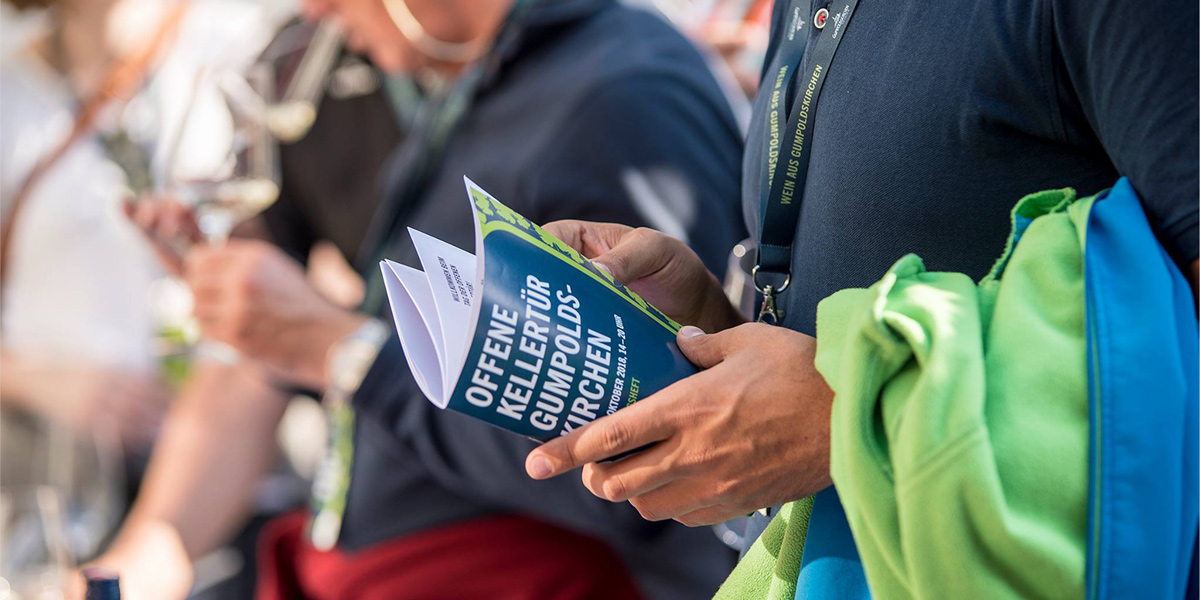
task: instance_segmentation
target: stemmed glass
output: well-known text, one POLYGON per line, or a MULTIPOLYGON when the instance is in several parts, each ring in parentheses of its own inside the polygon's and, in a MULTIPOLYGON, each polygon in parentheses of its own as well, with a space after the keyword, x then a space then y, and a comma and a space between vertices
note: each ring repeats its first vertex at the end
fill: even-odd
POLYGON ((285 63, 280 73, 282 91, 277 98, 267 98, 271 103, 267 109, 267 123, 272 133, 284 143, 296 142, 307 133, 316 120, 318 105, 326 90, 329 74, 340 54, 342 43, 340 27, 336 21, 325 19, 315 26, 303 24, 287 28, 279 35, 266 55, 272 60, 285 63))
MULTIPOLYGON (((206 242, 215 245, 225 243, 236 226, 262 212, 278 199, 280 182, 276 140, 270 130, 270 103, 274 97, 274 73, 269 63, 257 62, 243 72, 228 70, 216 73, 202 72, 198 77, 198 84, 207 79, 214 82, 228 110, 231 127, 228 153, 218 167, 200 177, 181 179, 171 176, 179 148, 190 142, 184 133, 194 105, 187 108, 179 135, 171 145, 166 163, 166 196, 173 196, 193 209, 198 227, 206 242)), ((203 337, 195 342, 195 351, 219 362, 233 365, 238 359, 238 352, 228 345, 203 337)), ((212 132, 201 129, 201 133, 219 139, 224 132, 212 132)), ((194 139, 194 144, 213 140, 194 139)))
POLYGON ((64 596, 64 590, 74 566, 64 515, 64 503, 59 493, 51 486, 35 486, 0 489, 0 600, 61 600, 64 596))
POLYGON ((193 179, 175 183, 173 193, 195 210, 198 226, 208 242, 215 244, 223 243, 236 225, 258 214, 275 202, 279 193, 279 180, 276 141, 270 132, 268 120, 268 102, 273 96, 273 76, 268 64, 256 63, 244 75, 230 71, 217 76, 216 84, 229 109, 233 129, 228 158, 217 171, 202 179, 193 179))

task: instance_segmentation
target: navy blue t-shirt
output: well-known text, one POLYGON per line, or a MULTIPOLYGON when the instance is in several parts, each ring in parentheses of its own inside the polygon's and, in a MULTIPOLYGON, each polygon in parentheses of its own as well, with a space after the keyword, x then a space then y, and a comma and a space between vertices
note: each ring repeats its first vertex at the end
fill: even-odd
MULTIPOLYGON (((959 0, 861 0, 828 72, 812 131, 812 155, 793 254, 791 289, 782 296, 786 326, 813 335, 817 302, 842 288, 869 286, 906 252, 921 255, 930 271, 957 271, 981 279, 1005 247, 1011 207, 1026 193, 1073 186, 1082 197, 1112 186, 1122 174, 1129 177, 1144 202, 1150 221, 1167 250, 1183 265, 1197 258, 1198 153, 1197 136, 1198 45, 1196 0, 1077 2, 1066 0, 963 1, 959 0)), ((757 233, 765 190, 761 190, 765 100, 763 93, 755 104, 743 172, 743 210, 749 230, 757 233)), ((784 22, 778 17, 795 5, 810 16, 827 3, 778 0, 767 72, 784 22)))
MULTIPOLYGON (((1073 187, 1083 196, 1111 187, 1122 174, 1130 178, 1162 243, 1182 267, 1198 255, 1198 66, 1197 3, 1193 0, 1074 2, 1067 0, 860 0, 829 70, 811 129, 812 155, 792 256, 790 289, 780 297, 784 326, 814 336, 817 303, 840 289, 871 286, 897 259, 910 252, 921 256, 929 270, 963 272, 977 279, 986 274, 1002 251, 1010 226, 1010 209, 1023 195, 1043 189, 1073 187)), ((756 99, 743 163, 743 213, 749 230, 757 235, 767 190, 763 189, 763 162, 767 93, 756 99)), ((765 73, 776 73, 778 42, 795 7, 808 21, 827 1, 776 1, 765 73)), ((834 517, 824 528, 849 535, 833 494, 818 496, 834 517)), ((751 539, 763 531, 768 518, 754 517, 747 533, 751 539)), ((852 555, 852 546, 833 549, 852 555)))

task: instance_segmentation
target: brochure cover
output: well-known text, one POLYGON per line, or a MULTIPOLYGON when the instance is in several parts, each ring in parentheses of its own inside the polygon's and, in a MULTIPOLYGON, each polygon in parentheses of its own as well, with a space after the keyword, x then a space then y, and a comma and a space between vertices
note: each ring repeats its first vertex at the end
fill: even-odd
POLYGON ((385 259, 381 264, 387 293, 408 364, 423 393, 439 408, 450 408, 536 440, 546 441, 631 404, 697 371, 679 351, 674 339, 679 325, 559 240, 510 209, 464 177, 475 222, 476 255, 409 228, 423 272, 385 259))

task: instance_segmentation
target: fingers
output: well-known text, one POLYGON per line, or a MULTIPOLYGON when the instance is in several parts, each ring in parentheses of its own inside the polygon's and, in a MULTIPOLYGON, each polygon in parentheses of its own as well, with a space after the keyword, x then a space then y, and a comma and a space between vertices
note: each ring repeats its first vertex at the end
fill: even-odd
POLYGON ((736 517, 746 515, 749 511, 736 509, 722 504, 718 504, 671 517, 676 521, 686 526, 691 527, 709 526, 724 522, 736 517))
POLYGON ((605 265, 616 280, 627 285, 656 273, 668 265, 678 255, 680 242, 660 232, 646 228, 638 228, 628 232, 607 252, 596 257, 594 262, 605 265))
POLYGON ((158 235, 168 240, 183 239, 195 243, 201 239, 201 234, 191 211, 180 203, 172 200, 159 201, 162 213, 160 219, 158 235))
POLYGON ((144 201, 127 200, 124 204, 124 210, 127 216, 139 229, 148 234, 154 232, 158 214, 150 202, 144 201))
MULTIPOLYGON (((704 499, 708 496, 695 489, 695 484, 689 481, 679 481, 667 485, 631 500, 631 504, 637 509, 643 518, 652 521, 659 521, 676 518, 683 515, 707 511, 710 507, 704 499)), ((685 521, 684 525, 696 525, 685 521)))
POLYGON ((612 223, 602 223, 574 220, 562 220, 546 224, 542 228, 570 246, 585 257, 590 259, 605 253, 618 243, 621 238, 633 229, 629 226, 612 223))
POLYGON ((613 502, 622 502, 657 489, 671 482, 674 478, 669 469, 673 457, 678 450, 679 443, 673 439, 658 444, 642 452, 616 462, 606 463, 591 463, 583 466, 582 477, 585 487, 595 495, 613 502))
POLYGON ((239 299, 245 299, 243 293, 247 284, 238 263, 238 244, 233 241, 220 246, 198 245, 189 252, 184 263, 183 276, 193 295, 193 312, 205 336, 227 343, 231 343, 231 329, 238 326, 234 322, 240 315, 239 308, 244 308, 244 303, 239 303, 239 299))
POLYGON ((535 479, 544 479, 555 476, 590 463, 597 462, 668 438, 675 428, 675 421, 670 410, 663 410, 649 398, 613 414, 599 419, 568 435, 554 439, 531 452, 526 461, 526 472, 535 479))
POLYGON ((178 276, 182 271, 184 250, 201 239, 199 229, 190 210, 178 202, 171 200, 146 199, 137 201, 127 201, 124 205, 124 212, 152 243, 157 255, 167 269, 178 276))
POLYGON ((199 319, 203 320, 219 312, 221 305, 225 304, 230 291, 221 274, 223 265, 228 264, 219 257, 202 256, 199 251, 190 253, 186 262, 183 276, 193 295, 193 312, 199 319))
POLYGON ((724 360, 729 350, 731 338, 738 333, 737 328, 714 334, 707 334, 697 327, 688 325, 680 329, 677 335, 677 342, 681 351, 689 361, 699 368, 704 369, 712 368, 724 360))
POLYGON ((654 273, 668 264, 674 255, 672 245, 682 244, 664 233, 647 228, 634 229, 624 225, 571 220, 548 223, 542 228, 569 245, 584 256, 590 259, 620 282, 627 284, 654 273))
POLYGON ((144 199, 144 200, 125 202, 125 213, 139 228, 152 237, 164 240, 183 238, 194 242, 200 240, 200 232, 190 209, 176 201, 168 199, 144 199))
POLYGON ((667 235, 649 228, 632 228, 619 224, 569 220, 551 222, 542 228, 566 243, 622 283, 628 284, 655 273, 667 265, 678 253, 683 243, 667 235))
POLYGON ((231 243, 219 246, 213 246, 205 245, 197 246, 189 252, 184 263, 184 278, 195 294, 199 295, 209 291, 218 291, 225 286, 225 280, 230 267, 235 259, 235 244, 231 243))

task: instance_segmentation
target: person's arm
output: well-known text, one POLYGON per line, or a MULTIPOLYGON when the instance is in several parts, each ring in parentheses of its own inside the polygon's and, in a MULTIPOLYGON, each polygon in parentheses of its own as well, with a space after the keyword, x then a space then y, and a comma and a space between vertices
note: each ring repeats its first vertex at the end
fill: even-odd
POLYGON ((134 507, 110 548, 93 563, 112 567, 121 572, 124 596, 133 600, 153 598, 183 598, 191 583, 191 560, 212 551, 232 537, 248 515, 258 481, 275 459, 275 432, 288 398, 270 385, 259 370, 243 366, 199 364, 170 413, 134 507))
MULTIPOLYGON (((614 230, 629 231, 639 226, 658 228, 691 245, 695 253, 677 241, 672 242, 691 254, 689 265, 713 293, 703 296, 715 317, 702 319, 706 326, 728 326, 739 320, 711 271, 723 272, 730 250, 744 235, 739 209, 740 136, 716 84, 706 91, 702 78, 688 79, 678 73, 653 73, 604 82, 572 112, 581 115, 546 143, 522 179, 519 192, 526 216, 542 223, 565 218, 614 222, 614 230)), ((424 398, 407 370, 399 342, 393 339, 381 352, 354 400, 361 413, 380 420, 415 448, 424 466, 443 485, 491 505, 528 513, 602 537, 647 535, 659 529, 643 522, 631 507, 595 499, 577 479, 530 481, 523 471, 524 458, 536 444, 467 416, 438 409, 424 398)), ((650 293, 649 299, 661 308, 673 301, 650 293)), ((689 293, 705 286, 688 285, 689 293)))

